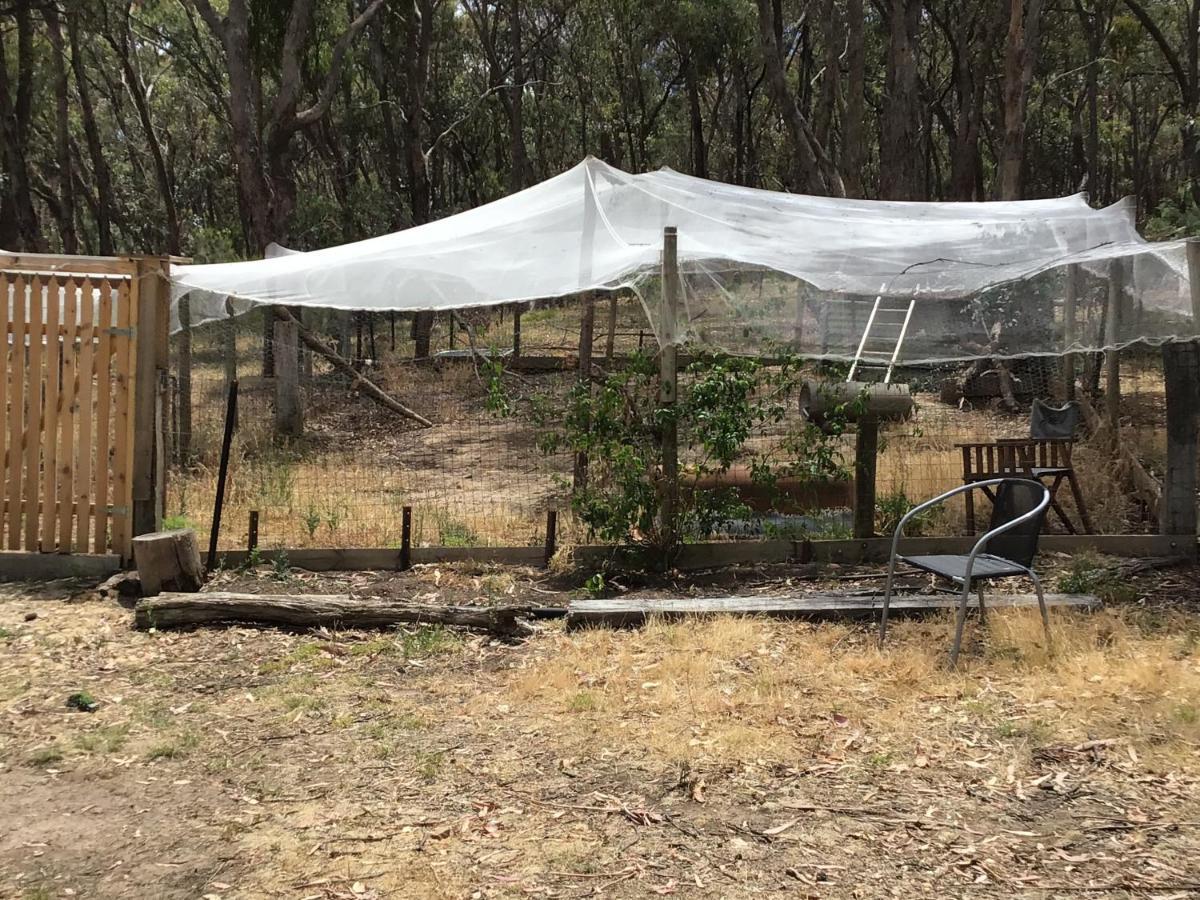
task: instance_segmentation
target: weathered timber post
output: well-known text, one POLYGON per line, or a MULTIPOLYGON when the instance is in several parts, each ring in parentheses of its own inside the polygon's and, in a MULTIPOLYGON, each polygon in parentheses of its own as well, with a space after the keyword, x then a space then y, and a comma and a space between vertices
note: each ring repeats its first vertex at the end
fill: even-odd
POLYGON ((185 464, 189 461, 192 426, 192 343, 190 305, 190 297, 185 295, 179 300, 178 313, 180 326, 178 364, 178 393, 176 410, 177 422, 177 442, 176 447, 177 459, 180 464, 185 464))
MULTIPOLYGON (((584 293, 578 352, 578 376, 580 383, 590 388, 595 317, 595 300, 594 295, 591 291, 584 293)), ((573 477, 573 489, 577 491, 586 487, 588 475, 588 458, 586 452, 578 451, 575 457, 573 477)))
POLYGON ((1063 361, 1063 378, 1065 383, 1066 399, 1074 401, 1076 392, 1076 365, 1075 357, 1071 350, 1077 339, 1076 311, 1081 275, 1079 264, 1072 264, 1067 267, 1064 301, 1064 326, 1063 339, 1065 355, 1063 361))
POLYGON ((232 302, 230 298, 225 299, 225 310, 226 318, 222 324, 222 351, 224 358, 224 373, 223 390, 227 393, 230 383, 238 379, 237 358, 237 329, 232 302))
POLYGON ((1186 256, 1189 275, 1189 285, 1194 326, 1200 331, 1200 238, 1191 238, 1186 243, 1186 256))
POLYGON ((275 386, 275 422, 277 435, 298 438, 303 432, 303 419, 299 388, 299 325, 296 321, 276 318, 274 325, 274 354, 276 371, 275 386))
POLYGON ((515 360, 521 356, 521 320, 524 304, 519 303, 514 306, 513 313, 512 352, 512 356, 515 360))
POLYGON ((157 257, 140 257, 135 259, 134 290, 137 304, 136 349, 136 376, 134 382, 132 468, 132 537, 160 530, 163 513, 166 476, 164 421, 164 398, 169 370, 168 344, 169 322, 169 259, 157 257))
MULTIPOLYGON (((1162 346, 1166 400, 1166 464, 1163 482, 1163 494, 1160 510, 1160 530, 1163 534, 1195 537, 1197 533, 1197 469, 1200 456, 1200 411, 1197 399, 1200 395, 1200 343, 1167 343, 1162 346)), ((1200 287, 1193 283, 1193 293, 1200 287)))
POLYGON ((662 476, 663 484, 660 515, 664 546, 672 546, 677 538, 677 506, 679 487, 678 456, 678 434, 674 411, 678 397, 677 384, 678 319, 681 285, 679 281, 677 231, 676 226, 666 226, 663 238, 662 277, 663 307, 660 326, 662 341, 660 356, 660 386, 659 401, 664 410, 662 436, 662 476))
MULTIPOLYGON (((1166 398, 1167 455, 1160 512, 1160 531, 1165 534, 1195 537, 1198 531, 1196 496, 1200 458, 1200 405, 1196 402, 1200 394, 1200 342, 1164 344, 1162 349, 1166 398)), ((1194 328, 1200 331, 1200 240, 1192 239, 1186 245, 1190 292, 1194 328)), ((1189 541, 1188 547, 1194 549, 1194 543, 1189 541)))
POLYGON ((613 292, 609 299, 605 353, 606 362, 611 363, 613 359, 615 350, 615 336, 618 318, 618 311, 619 293, 613 292))
POLYGON ((1104 342, 1106 347, 1105 354, 1105 423, 1109 431, 1109 437, 1112 447, 1116 448, 1119 442, 1120 393, 1120 366, 1119 351, 1116 346, 1120 339, 1122 304, 1124 289, 1124 268, 1122 258, 1110 261, 1104 342))
POLYGON ((855 471, 853 522, 853 536, 860 539, 873 537, 877 502, 876 483, 879 428, 879 419, 873 415, 858 419, 855 446, 855 471))

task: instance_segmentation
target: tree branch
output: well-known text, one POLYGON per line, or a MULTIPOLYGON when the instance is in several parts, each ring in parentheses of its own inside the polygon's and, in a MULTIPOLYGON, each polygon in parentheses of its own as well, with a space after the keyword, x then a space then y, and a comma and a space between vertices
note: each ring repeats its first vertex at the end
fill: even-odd
POLYGON ((373 0, 370 4, 359 16, 354 19, 335 45, 324 85, 316 102, 308 108, 297 113, 294 119, 293 129, 305 127, 321 119, 327 111, 331 103, 344 62, 347 50, 353 42, 384 4, 385 0, 373 0))
POLYGON ((1143 26, 1157 45, 1171 69, 1180 88, 1185 106, 1189 109, 1195 104, 1196 96, 1195 86, 1185 71, 1175 49, 1152 18, 1138 0, 1125 0, 1126 5, 1143 26))

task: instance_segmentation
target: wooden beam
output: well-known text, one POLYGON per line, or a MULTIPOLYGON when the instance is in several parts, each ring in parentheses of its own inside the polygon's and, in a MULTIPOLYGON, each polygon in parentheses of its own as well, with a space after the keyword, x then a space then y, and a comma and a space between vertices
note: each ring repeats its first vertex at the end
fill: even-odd
POLYGON ((677 380, 678 368, 677 359, 679 338, 678 327, 681 287, 678 263, 678 242, 676 226, 666 226, 663 235, 662 270, 661 274, 663 302, 660 326, 662 340, 660 358, 659 403, 666 412, 662 417, 662 482, 660 502, 660 525, 664 546, 672 546, 677 536, 677 512, 679 488, 678 449, 678 432, 674 412, 678 398, 677 380))
POLYGON ((162 258, 146 257, 138 260, 135 282, 137 302, 136 347, 136 370, 133 377, 133 408, 132 535, 154 532, 160 529, 162 500, 158 494, 164 483, 157 477, 161 466, 157 464, 164 435, 158 433, 161 417, 157 410, 160 386, 168 372, 167 337, 169 330, 169 263, 162 258))
MULTIPOLYGON (((642 625, 650 618, 673 620, 721 615, 742 615, 780 619, 834 619, 873 618, 882 611, 882 585, 877 596, 850 596, 834 593, 803 594, 787 597, 649 598, 580 599, 571 601, 566 619, 567 629, 592 626, 627 627, 642 625)), ((889 608, 889 616, 933 613, 957 609, 959 597, 944 595, 893 596, 889 608)), ((1046 594, 1045 599, 1048 606, 1093 610, 1102 605, 1094 595, 1046 594)), ((986 594, 989 608, 1038 608, 1035 595, 986 594)))
POLYGON ((299 344, 299 323, 294 319, 277 318, 274 324, 275 394, 275 430, 277 435, 289 438, 297 438, 303 435, 303 416, 300 399, 299 379, 300 373, 299 344))
POLYGON ((133 276, 136 272, 138 261, 129 257, 67 256, 52 254, 22 253, 0 253, 0 269, 47 274, 67 273, 80 275, 133 276))
POLYGON ((1120 340, 1124 284, 1124 260, 1114 259, 1110 261, 1104 342, 1106 347, 1105 354, 1105 424, 1112 447, 1116 448, 1119 444, 1120 390, 1120 352, 1116 347, 1120 340))
POLYGON ((1193 319, 1196 326, 1200 328, 1200 238, 1190 238, 1186 244, 1186 256, 1189 275, 1189 286, 1193 319))
POLYGON ((878 456, 879 424, 877 419, 869 418, 858 421, 855 445, 855 468, 853 518, 853 533, 856 538, 868 538, 874 535, 876 504, 876 477, 878 456))

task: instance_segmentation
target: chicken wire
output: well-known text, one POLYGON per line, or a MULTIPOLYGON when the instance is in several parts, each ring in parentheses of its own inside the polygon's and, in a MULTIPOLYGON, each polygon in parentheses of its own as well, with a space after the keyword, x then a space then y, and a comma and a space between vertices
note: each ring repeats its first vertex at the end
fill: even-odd
MULTIPOLYGON (((206 535, 211 522, 228 378, 239 377, 240 396, 220 545, 225 550, 246 548, 251 510, 257 512, 260 547, 399 547, 403 507, 413 508, 414 546, 539 546, 545 539, 546 511, 560 510, 560 540, 570 543, 595 539, 569 513, 573 457, 565 450, 543 453, 538 439, 544 428, 520 401, 536 394, 561 410, 576 379, 582 305, 569 299, 522 306, 517 329, 513 307, 462 310, 433 317, 430 360, 416 362, 411 316, 305 310, 304 326, 353 360, 365 375, 434 423, 426 429, 374 403, 323 358, 302 346, 300 390, 304 417, 303 436, 287 439, 275 433, 275 381, 262 377, 264 339, 262 311, 191 328, 191 424, 181 410, 179 334, 173 336, 167 524, 193 526, 206 535), (491 392, 496 374, 513 403, 509 415, 498 415, 491 392)), ((962 483, 961 442, 1027 437, 1032 399, 1062 400, 1068 393, 1065 355, 1014 360, 897 365, 892 380, 910 385, 916 405, 910 420, 883 425, 878 460, 876 528, 883 531, 909 505, 962 483)), ((1161 475, 1165 454, 1163 381, 1159 353, 1140 344, 1121 353, 1120 439, 1152 476, 1161 475)), ((1155 530, 1151 506, 1132 490, 1108 439, 1083 429, 1074 455, 1083 495, 1097 530, 1114 534, 1155 530)), ((726 538, 850 536, 850 484, 845 481, 808 497, 806 509, 782 495, 754 513, 722 524, 712 536, 726 538)), ((640 298, 626 291, 596 298, 592 350, 597 377, 621 368, 632 353, 657 351, 640 298)), ((786 466, 789 438, 809 426, 791 401, 782 419, 756 428, 738 463, 764 451, 786 466)), ((1075 394, 1100 411, 1106 389, 1101 353, 1073 353, 1075 394)), ((961 534, 964 523, 961 503, 917 524, 925 534, 961 534)), ((852 476, 853 432, 830 440, 845 476, 852 476)), ((844 380, 847 363, 807 362, 806 376, 844 380)), ((789 299, 788 313, 796 310, 796 284, 773 284, 768 278, 761 289, 789 299)), ((1070 519, 1081 523, 1066 489, 1060 495, 1070 519)), ((801 328, 821 327, 808 306, 801 328)), ((1079 328, 1092 327, 1080 303, 1079 328)))

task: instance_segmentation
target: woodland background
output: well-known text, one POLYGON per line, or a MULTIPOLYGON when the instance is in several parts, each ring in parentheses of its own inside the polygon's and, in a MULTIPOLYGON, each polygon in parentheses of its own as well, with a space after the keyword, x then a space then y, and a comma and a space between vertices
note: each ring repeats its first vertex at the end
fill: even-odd
POLYGON ((1097 205, 1133 194, 1141 223, 1154 238, 1200 230, 1200 0, 501 0, 0 0, 0 119, 4 166, 0 178, 0 248, 74 253, 173 252, 206 261, 259 256, 270 241, 307 250, 403 228, 475 206, 563 171, 589 153, 635 173, 664 165, 699 176, 770 189, 888 199, 972 200, 1051 196, 1086 190, 1097 205))

